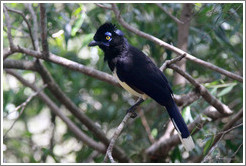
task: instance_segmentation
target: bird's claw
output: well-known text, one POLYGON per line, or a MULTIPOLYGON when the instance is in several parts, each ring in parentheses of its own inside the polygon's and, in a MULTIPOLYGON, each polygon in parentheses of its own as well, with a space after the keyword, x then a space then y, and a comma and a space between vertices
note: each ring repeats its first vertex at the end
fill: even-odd
POLYGON ((128 112, 126 113, 131 113, 130 117, 133 119, 137 117, 137 113, 132 109, 130 109, 126 111, 128 112))

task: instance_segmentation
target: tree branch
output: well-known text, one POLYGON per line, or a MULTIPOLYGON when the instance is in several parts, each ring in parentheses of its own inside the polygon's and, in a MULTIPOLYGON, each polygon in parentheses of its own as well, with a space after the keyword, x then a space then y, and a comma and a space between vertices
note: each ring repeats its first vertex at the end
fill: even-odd
POLYGON ((134 105, 130 107, 127 111, 127 113, 122 121, 115 131, 113 136, 107 149, 106 154, 104 158, 104 162, 108 161, 107 160, 107 156, 113 164, 114 162, 115 164, 115 161, 113 157, 112 156, 112 151, 116 141, 120 134, 126 124, 126 123, 130 117, 133 118, 137 117, 136 116, 136 113, 134 112, 138 105, 139 106, 144 100, 140 98, 139 98, 134 105))
MULTIPOLYGON (((51 110, 52 111, 65 122, 69 129, 74 133, 77 138, 90 147, 99 151, 102 153, 106 152, 104 151, 106 150, 104 145, 96 142, 81 131, 71 120, 62 113, 57 105, 46 95, 42 92, 41 91, 38 95, 43 102, 47 104, 47 105, 51 110)), ((12 75, 18 79, 22 84, 32 89, 32 90, 36 92, 40 91, 36 86, 30 83, 14 72, 15 71, 9 70, 5 70, 7 73, 12 75)))
MULTIPOLYGON (((233 126, 234 124, 238 122, 239 119, 243 118, 243 109, 241 109, 236 115, 232 117, 230 121, 223 127, 222 132, 219 132, 216 136, 213 142, 213 143, 209 148, 208 152, 206 156, 203 156, 204 158, 202 162, 203 163, 205 162, 217 146, 219 141, 223 138, 225 134, 229 133, 230 131, 243 125, 243 123, 239 124, 240 125, 233 126)), ((202 157, 201 158, 202 160, 202 157)))
POLYGON ((13 42, 13 39, 11 33, 11 25, 10 20, 7 9, 5 5, 3 5, 3 9, 5 16, 5 20, 7 28, 7 34, 10 47, 10 51, 13 52, 15 52, 16 48, 16 47, 13 42))
POLYGON ((25 16, 21 11, 9 8, 6 6, 5 6, 7 10, 15 13, 20 15, 26 23, 28 28, 29 33, 31 40, 34 50, 36 50, 36 48, 33 37, 31 27, 28 21, 25 16))
MULTIPOLYGON (((73 102, 66 96, 55 82, 52 77, 46 69, 41 65, 39 61, 34 62, 15 60, 5 60, 4 63, 4 68, 10 68, 27 69, 29 70, 38 71, 43 79, 45 83, 46 81, 49 89, 56 98, 68 108, 74 115, 77 118, 91 130, 98 139, 102 141, 105 145, 109 145, 109 141, 99 128, 85 115, 83 113, 79 108, 75 106, 73 102)), ((114 154, 116 158, 123 162, 128 162, 128 160, 122 150, 117 147, 115 147, 115 152, 114 154)))
MULTIPOLYGON (((47 83, 48 87, 48 88, 55 97, 77 118, 79 119, 81 123, 82 123, 101 141, 106 145, 110 144, 109 143, 109 140, 107 139, 105 135, 100 128, 97 127, 92 120, 85 115, 71 100, 71 99, 66 96, 59 87, 54 80, 46 68, 45 69, 41 63, 37 61, 36 64, 37 70, 39 74, 40 74, 42 78, 44 83, 47 83)), ((115 148, 115 152, 114 155, 120 160, 126 162, 128 161, 128 159, 124 153, 118 148, 115 148)))
POLYGON ((40 8, 40 17, 41 31, 42 47, 42 52, 44 57, 47 58, 49 57, 49 46, 47 40, 47 22, 45 5, 46 5, 45 3, 41 3, 39 4, 40 8))
POLYGON ((15 69, 28 70, 36 71, 37 69, 35 63, 35 62, 24 60, 14 60, 6 59, 5 61, 4 59, 3 68, 15 69))
POLYGON ((15 53, 15 52, 10 49, 6 50, 8 49, 4 49, 3 52, 3 60, 4 60, 9 56, 15 53))
POLYGON ((39 47, 38 32, 38 25, 37 16, 33 9, 32 4, 30 3, 28 4, 27 5, 29 10, 32 16, 33 24, 33 37, 36 50, 35 48, 35 50, 38 51, 39 51, 39 47))
MULTIPOLYGON (((97 70, 90 67, 88 67, 78 63, 54 54, 50 53, 48 58, 46 60, 50 61, 57 64, 61 65, 72 70, 78 71, 89 76, 96 78, 100 80, 111 84, 115 86, 120 86, 119 84, 114 77, 104 72, 100 71, 97 70)), ((37 51, 35 51, 19 46, 18 47, 16 51, 19 52, 24 53, 31 56, 41 59, 45 59, 42 55, 42 53, 37 51)))
MULTIPOLYGON (((21 104, 15 108, 13 112, 15 112, 17 112, 20 108, 21 110, 18 116, 14 121, 10 127, 5 133, 3 137, 4 140, 6 137, 6 136, 13 127, 19 118, 22 114, 28 103, 30 103, 30 101, 42 91, 47 87, 46 83, 42 88, 37 91, 27 98, 26 101, 25 101, 21 104)), ((8 114, 11 114, 12 112, 10 113, 8 114)))
MULTIPOLYGON (((175 134, 167 139, 163 136, 157 141, 144 151, 150 156, 156 158, 162 158, 168 154, 171 149, 172 148, 180 143, 180 140, 177 134, 175 134)), ((202 117, 200 114, 193 122, 188 125, 188 128, 192 135, 193 135, 197 132, 207 123, 208 123, 207 119, 202 118, 202 117)), ((224 116, 219 116, 211 120, 213 120, 214 121, 218 119, 229 115, 222 115, 224 116)), ((203 114, 209 117, 209 115, 207 111, 204 111, 203 114)))
POLYGON ((200 94, 197 92, 193 91, 191 92, 187 93, 189 94, 181 95, 175 95, 174 93, 174 97, 175 103, 179 106, 180 106, 184 107, 189 105, 200 98, 200 94))
POLYGON ((112 7, 110 7, 103 5, 99 3, 95 3, 95 5, 101 8, 109 10, 112 10, 112 7))
POLYGON ((131 116, 131 113, 127 113, 126 115, 120 124, 117 128, 113 136, 107 149, 106 154, 104 160, 105 163, 107 159, 107 155, 108 157, 112 163, 115 163, 115 161, 113 157, 112 156, 112 151, 117 138, 118 138, 126 123, 131 116))
MULTIPOLYGON (((54 94, 61 103, 65 103, 67 105, 65 105, 71 112, 75 114, 75 118, 76 117, 90 129, 95 135, 99 139, 106 145, 108 145, 109 141, 101 130, 86 116, 74 105, 66 95, 62 92, 54 81, 50 82, 55 84, 50 84, 52 88, 49 89, 53 90, 54 94), (61 96, 57 95, 56 96, 56 92, 60 92, 61 96)), ((109 77, 114 78, 108 74, 96 70, 82 65, 72 61, 64 59, 53 54, 47 58, 44 57, 40 52, 27 49, 20 46, 14 48, 19 52, 27 54, 37 58, 42 58, 48 60, 53 56, 53 60, 57 62, 58 64, 62 64, 72 69, 75 69, 84 73, 91 76, 93 75, 102 79, 103 80, 107 80, 106 82, 112 82, 112 80, 116 82, 114 79, 110 79, 110 81, 109 81, 109 77)), ((129 160, 122 150, 117 147, 114 147, 115 151, 114 155, 122 162, 129 162, 129 160)), ((53 80, 51 76, 50 78, 49 75, 43 75, 50 80, 48 81, 53 80)), ((43 74, 47 74, 48 73, 44 70, 40 70, 45 72, 43 72, 43 74)), ((40 63, 36 60, 36 64, 40 63)), ((8 28, 8 32, 10 31, 9 27, 6 28, 8 28)), ((12 37, 10 33, 10 35, 11 39, 12 41, 12 37)))
POLYGON ((182 70, 177 66, 173 64, 169 65, 168 66, 168 67, 174 70, 187 79, 190 83, 194 85, 194 86, 205 100, 210 104, 216 108, 219 112, 223 114, 228 115, 232 114, 232 112, 229 107, 220 102, 220 101, 210 94, 208 90, 202 85, 200 84, 187 73, 182 70))
POLYGON ((166 60, 160 68, 160 69, 162 72, 168 67, 166 66, 177 62, 181 60, 185 57, 186 57, 186 54, 182 54, 184 55, 181 55, 177 57, 170 60, 166 60))
POLYGON ((197 58, 187 53, 180 49, 165 42, 149 34, 143 32, 131 26, 127 23, 126 23, 122 17, 121 18, 120 12, 116 4, 112 4, 112 9, 115 14, 116 18, 123 27, 139 36, 140 36, 149 40, 152 41, 158 45, 170 50, 171 50, 177 54, 180 55, 186 54, 186 58, 205 67, 220 73, 232 79, 236 80, 240 82, 243 82, 243 77, 234 73, 228 71, 224 69, 212 64, 197 58))
POLYGON ((178 24, 184 24, 184 22, 180 21, 177 17, 173 16, 168 10, 159 3, 156 3, 157 6, 163 11, 172 19, 178 24))
POLYGON ((142 125, 143 125, 148 136, 150 142, 153 144, 155 141, 154 137, 151 135, 151 131, 149 125, 142 109, 140 107, 139 111, 139 115, 141 119, 142 125))

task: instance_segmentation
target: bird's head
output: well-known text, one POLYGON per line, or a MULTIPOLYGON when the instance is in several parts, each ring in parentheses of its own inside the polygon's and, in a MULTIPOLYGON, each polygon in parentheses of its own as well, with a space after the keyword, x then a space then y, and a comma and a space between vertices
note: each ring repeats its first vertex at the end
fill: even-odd
POLYGON ((121 45, 124 39, 123 35, 124 36, 123 32, 116 28, 116 26, 111 23, 106 23, 102 25, 101 25, 98 29, 93 39, 95 39, 91 42, 90 42, 88 46, 96 46, 98 45, 101 49, 105 51, 107 49, 111 47, 115 47, 121 45))

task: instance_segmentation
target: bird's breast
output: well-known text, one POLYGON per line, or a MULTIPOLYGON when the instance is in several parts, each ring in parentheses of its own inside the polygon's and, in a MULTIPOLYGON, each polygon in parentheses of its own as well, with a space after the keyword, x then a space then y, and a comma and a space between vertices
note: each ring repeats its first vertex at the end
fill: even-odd
POLYGON ((117 74, 116 68, 114 68, 113 73, 113 75, 117 80, 121 86, 131 94, 135 96, 139 97, 145 100, 147 97, 147 95, 146 94, 142 94, 138 92, 133 89, 128 85, 124 82, 122 82, 119 78, 117 74))

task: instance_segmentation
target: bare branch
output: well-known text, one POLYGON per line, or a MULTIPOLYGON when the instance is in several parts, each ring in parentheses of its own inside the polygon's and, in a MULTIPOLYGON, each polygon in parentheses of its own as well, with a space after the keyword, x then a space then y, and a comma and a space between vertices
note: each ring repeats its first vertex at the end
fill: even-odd
POLYGON ((184 24, 184 22, 180 21, 177 17, 173 16, 168 10, 159 3, 156 3, 157 6, 163 11, 171 18, 178 24, 184 24))
MULTIPOLYGON (((89 76, 93 77, 98 79, 116 86, 120 87, 119 83, 118 83, 114 77, 108 74, 97 70, 90 67, 85 66, 76 62, 72 61, 57 55, 50 53, 48 58, 46 59, 54 63, 59 64, 65 67, 73 70, 78 71, 89 76)), ((42 55, 42 53, 21 47, 22 46, 18 46, 17 52, 25 53, 26 54, 37 58, 44 59, 45 59, 42 55)))
POLYGON ((209 150, 206 156, 204 156, 204 158, 202 162, 203 163, 204 163, 215 149, 217 147, 218 143, 224 136, 224 135, 237 128, 243 125, 243 123, 238 124, 240 125, 232 126, 237 122, 238 122, 239 119, 243 118, 243 109, 241 109, 236 115, 231 118, 231 122, 230 120, 223 128, 222 132, 219 132, 216 136, 214 140, 212 145, 209 148, 209 150))
POLYGON ((130 112, 126 114, 126 115, 120 124, 117 128, 116 131, 115 131, 113 136, 107 149, 106 154, 104 160, 105 163, 107 160, 107 156, 113 164, 114 162, 115 164, 115 161, 113 157, 112 156, 112 151, 117 138, 118 138, 126 123, 131 116, 131 113, 130 112))
POLYGON ((106 154, 104 158, 104 162, 108 161, 107 160, 107 156, 109 158, 112 163, 116 162, 115 161, 112 156, 112 151, 115 143, 120 134, 129 118, 132 117, 130 118, 134 118, 136 117, 136 113, 134 112, 137 107, 143 102, 145 101, 141 98, 139 98, 134 105, 130 107, 127 111, 127 113, 122 121, 115 131, 113 136, 107 149, 107 150, 106 154))
POLYGON ((99 3, 95 3, 95 5, 101 8, 107 9, 108 10, 112 10, 112 7, 110 7, 103 5, 99 3))
MULTIPOLYGON (((71 100, 71 99, 67 97, 56 83, 46 68, 38 61, 36 63, 37 70, 38 72, 41 76, 45 84, 46 82, 48 86, 48 88, 55 97, 77 118, 81 121, 80 122, 84 124, 96 137, 106 145, 110 144, 109 143, 109 140, 107 139, 105 135, 100 128, 97 127, 92 120, 85 115, 71 100)), ((114 155, 120 160, 126 162, 128 161, 128 159, 124 153, 119 149, 116 146, 114 155)))
POLYGON ((184 55, 181 55, 177 57, 170 60, 166 60, 160 68, 161 71, 164 71, 166 69, 167 65, 169 65, 177 62, 183 59, 186 55, 187 54, 182 54, 184 55))
POLYGON ((126 23, 122 17, 121 18, 120 12, 116 4, 112 4, 112 9, 115 14, 116 18, 123 27, 132 32, 142 37, 154 42, 155 43, 167 49, 171 50, 177 54, 180 55, 186 54, 186 58, 205 67, 220 73, 232 79, 236 80, 240 82, 243 82, 243 77, 234 73, 228 71, 224 69, 212 64, 197 58, 187 53, 180 49, 165 42, 149 34, 143 32, 131 26, 127 23, 126 23))
POLYGON ((4 49, 3 52, 3 60, 4 60, 9 56, 15 53, 15 52, 9 49, 7 50, 8 49, 4 49))
POLYGON ((97 156, 101 154, 97 151, 93 151, 90 155, 84 162, 85 163, 92 163, 97 156))
MULTIPOLYGON (((93 132, 98 139, 102 141, 105 145, 109 145, 109 141, 101 130, 85 115, 83 113, 79 108, 75 106, 73 102, 66 96, 55 82, 49 73, 44 67, 40 65, 38 61, 34 62, 21 61, 11 60, 6 60, 4 61, 4 65, 7 69, 7 67, 11 68, 26 69, 30 70, 39 71, 39 72, 44 80, 48 84, 51 91, 57 98, 62 103, 84 124, 93 132)), ((125 154, 122 153, 124 152, 117 147, 115 147, 115 151, 114 155, 121 161, 124 162, 128 162, 128 160, 125 154)), ((36 56, 40 56, 42 54, 35 51, 30 50, 32 54, 32 52, 37 53, 36 56)))
POLYGON ((30 103, 30 101, 42 91, 47 87, 46 83, 42 88, 37 91, 27 98, 26 101, 25 101, 21 104, 15 108, 13 112, 9 113, 10 114, 14 112, 17 112, 21 107, 21 110, 18 116, 7 131, 6 132, 3 137, 4 140, 6 137, 6 136, 13 127, 22 114, 28 103, 30 103))
MULTIPOLYGON (((180 140, 177 134, 174 135, 167 139, 163 136, 157 141, 148 148, 147 148, 145 152, 150 156, 157 157, 157 158, 161 157, 166 156, 171 149, 172 148, 180 143, 180 140)), ((206 123, 208 123, 207 119, 202 118, 200 114, 193 122, 188 125, 188 128, 192 135, 199 131, 206 123)), ((224 115, 222 116, 217 117, 211 120, 213 120, 214 121, 218 119, 229 115, 224 115)), ((205 114, 206 116, 210 116, 207 114, 208 113, 204 111, 203 114, 205 114)))
POLYGON ((27 70, 31 70, 35 71, 37 70, 35 64, 35 62, 24 60, 14 60, 6 59, 5 61, 4 59, 3 68, 16 69, 27 70))
POLYGON ((33 9, 32 4, 33 3, 28 3, 30 4, 27 4, 29 10, 32 16, 33 24, 33 37, 36 50, 35 48, 35 50, 38 51, 39 51, 39 47, 38 32, 38 25, 37 16, 33 9))
MULTIPOLYGON (((106 149, 104 145, 100 143, 95 142, 94 140, 89 137, 78 128, 69 118, 65 116, 56 104, 46 95, 42 92, 41 91, 38 95, 43 102, 47 104, 47 105, 51 110, 52 111, 65 122, 68 127, 75 135, 80 140, 92 148, 102 153, 104 153, 106 149)), ((15 71, 9 70, 5 70, 7 73, 12 75, 18 79, 22 84, 30 88, 34 91, 36 92, 40 91, 36 86, 30 83, 14 72, 15 71)))
POLYGON ((208 90, 202 85, 200 84, 187 73, 182 70, 177 66, 173 64, 167 66, 171 68, 187 79, 190 83, 194 85, 197 90, 198 90, 201 95, 206 101, 217 109, 220 113, 228 115, 233 113, 232 112, 229 107, 220 102, 220 101, 210 94, 208 90))
POLYGON ((189 94, 181 95, 175 95, 174 93, 174 99, 177 105, 180 106, 184 107, 189 105, 200 98, 200 94, 196 92, 192 91, 192 92, 187 93, 189 94))
POLYGON ((34 50, 36 50, 36 47, 34 43, 34 39, 33 39, 31 27, 28 21, 25 16, 21 11, 9 8, 5 6, 7 9, 7 10, 15 13, 20 15, 26 23, 28 28, 29 33, 31 40, 34 50))
POLYGON ((162 139, 165 139, 163 140, 170 138, 172 132, 174 128, 174 127, 171 121, 169 121, 167 125, 167 127, 164 134, 163 133, 162 139))
POLYGON ((154 137, 152 136, 150 128, 146 118, 142 109, 140 107, 139 111, 139 115, 141 119, 141 121, 143 125, 148 136, 150 142, 153 144, 155 141, 154 137))
MULTIPOLYGON (((167 155, 169 151, 172 147, 177 145, 180 142, 178 136, 176 135, 174 135, 168 138, 168 139, 163 135, 160 139, 150 146, 145 152, 150 156, 160 157, 162 158, 167 155)), ((204 110, 203 113, 199 114, 199 116, 191 123, 188 126, 189 131, 193 133, 190 134, 194 135, 197 132, 207 123, 208 123, 207 119, 202 118, 202 115, 200 114, 203 114, 209 117, 210 118, 212 118, 212 121, 228 116, 229 115, 224 115, 220 114, 217 110, 213 110, 209 108, 210 106, 204 110), (217 115, 219 116, 210 117, 211 113, 209 111, 213 112, 217 112, 218 113, 213 115, 217 115)), ((201 156, 194 162, 199 162, 202 160, 202 156, 201 156)), ((230 104, 232 109, 234 106, 230 103, 229 106, 230 104)), ((236 101, 232 101, 233 104, 236 101)))
POLYGON ((41 31, 42 47, 43 56, 46 58, 50 57, 49 56, 49 46, 47 40, 47 22, 45 5, 46 5, 45 3, 41 3, 39 4, 40 8, 40 17, 41 31))
POLYGON ((7 9, 5 5, 3 5, 3 9, 5 16, 5 20, 7 27, 7 34, 10 47, 10 49, 13 53, 15 51, 16 47, 13 42, 13 39, 11 33, 11 25, 10 20, 7 9))

